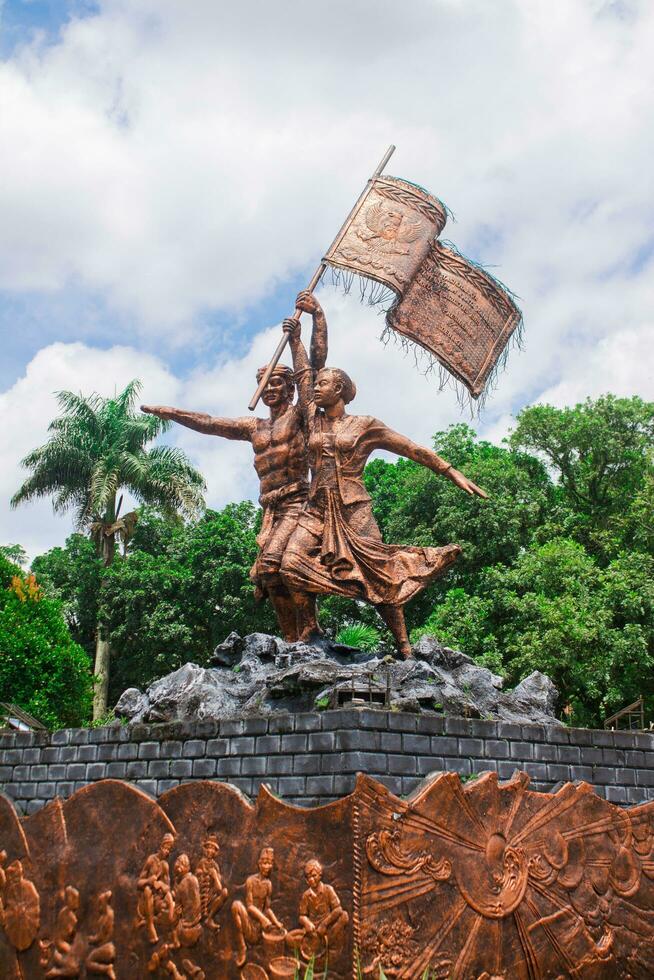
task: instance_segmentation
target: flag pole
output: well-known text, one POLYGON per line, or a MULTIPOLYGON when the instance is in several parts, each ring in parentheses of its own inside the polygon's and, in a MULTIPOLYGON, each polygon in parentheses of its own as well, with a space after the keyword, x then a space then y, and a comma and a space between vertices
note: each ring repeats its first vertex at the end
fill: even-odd
MULTIPOLYGON (((391 157, 396 147, 392 144, 386 152, 351 210, 328 251, 336 248, 345 235, 353 219, 368 193, 375 178, 381 174, 391 157)), ((288 335, 284 332, 270 361, 248 406, 250 411, 254 410, 288 342, 288 335)), ((306 288, 308 292, 313 292, 325 272, 327 265, 324 261, 319 265, 306 288)), ((296 307, 293 318, 299 321, 303 312, 300 309, 296 307)))

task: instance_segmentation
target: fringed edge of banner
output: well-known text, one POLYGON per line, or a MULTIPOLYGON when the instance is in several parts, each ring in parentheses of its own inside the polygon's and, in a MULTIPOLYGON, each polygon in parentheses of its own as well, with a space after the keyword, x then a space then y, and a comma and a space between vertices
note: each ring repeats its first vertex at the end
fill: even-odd
POLYGON ((385 346, 392 340, 406 355, 413 353, 416 370, 426 377, 437 373, 439 391, 452 390, 455 394, 457 403, 461 411, 469 410, 471 419, 478 418, 486 406, 488 399, 498 385, 500 376, 506 369, 507 362, 511 352, 516 349, 523 350, 524 321, 521 316, 497 361, 487 378, 483 388, 479 395, 475 397, 467 386, 454 372, 433 353, 421 345, 405 336, 386 323, 379 339, 385 346))
POLYGON ((345 295, 350 295, 355 285, 359 293, 360 304, 375 308, 380 315, 385 315, 398 299, 397 293, 388 286, 369 277, 330 264, 328 267, 329 277, 326 282, 338 289, 345 295))
POLYGON ((438 379, 437 384, 438 391, 452 390, 455 394, 457 403, 461 411, 469 410, 471 419, 479 416, 484 406, 488 392, 486 388, 476 400, 464 382, 455 376, 447 366, 440 361, 438 357, 421 345, 409 339, 386 323, 379 339, 386 347, 391 341, 404 352, 405 357, 412 353, 416 370, 425 377, 436 375, 438 379))
MULTIPOLYGON (((478 418, 486 406, 487 400, 498 385, 499 377, 505 370, 511 351, 524 349, 524 318, 516 301, 519 297, 500 280, 481 264, 468 258, 451 242, 438 239, 439 243, 450 249, 467 262, 476 268, 509 296, 518 313, 518 319, 497 362, 490 372, 479 395, 475 397, 465 383, 433 353, 421 345, 409 339, 386 323, 379 338, 386 347, 391 339, 404 351, 405 355, 413 353, 416 370, 426 377, 438 372, 438 391, 453 390, 461 412, 469 410, 471 419, 478 418)), ((402 297, 389 287, 367 276, 329 264, 329 278, 325 277, 327 283, 341 290, 344 295, 350 295, 356 284, 359 294, 359 302, 375 309, 378 315, 387 315, 395 304, 400 302, 402 297)))

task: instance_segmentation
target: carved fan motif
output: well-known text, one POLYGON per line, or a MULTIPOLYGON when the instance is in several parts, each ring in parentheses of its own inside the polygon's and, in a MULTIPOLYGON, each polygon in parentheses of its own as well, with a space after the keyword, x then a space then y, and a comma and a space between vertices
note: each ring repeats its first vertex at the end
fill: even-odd
POLYGON ((450 979, 508 977, 512 980, 573 977, 651 976, 654 964, 651 947, 644 941, 633 943, 619 925, 628 923, 642 936, 652 927, 651 914, 634 907, 631 901, 651 874, 651 820, 638 819, 635 832, 629 815, 596 796, 589 786, 566 785, 553 797, 529 792, 526 776, 499 786, 495 774, 488 774, 464 789, 454 774, 444 774, 406 803, 366 779, 358 812, 362 850, 359 924, 361 929, 364 974, 376 976, 380 966, 388 977, 418 980, 427 969, 450 979), (633 973, 618 971, 618 961, 633 960, 633 973))

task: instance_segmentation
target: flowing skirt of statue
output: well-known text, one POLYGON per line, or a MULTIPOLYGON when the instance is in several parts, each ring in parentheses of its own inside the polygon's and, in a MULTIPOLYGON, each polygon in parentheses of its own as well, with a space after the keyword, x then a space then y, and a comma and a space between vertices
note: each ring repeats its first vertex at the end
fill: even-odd
POLYGON ((298 523, 286 547, 281 572, 288 587, 295 590, 320 594, 337 594, 375 604, 403 605, 453 564, 462 551, 456 544, 439 547, 421 547, 384 544, 369 501, 347 505, 343 504, 337 492, 330 488, 322 488, 307 504, 298 519, 298 523))

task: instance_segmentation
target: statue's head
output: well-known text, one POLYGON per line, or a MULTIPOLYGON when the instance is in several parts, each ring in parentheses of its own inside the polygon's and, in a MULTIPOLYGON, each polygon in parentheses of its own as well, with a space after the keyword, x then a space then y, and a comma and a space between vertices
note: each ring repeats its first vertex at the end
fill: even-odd
POLYGON ((23 877, 23 866, 20 859, 16 859, 11 863, 9 864, 6 870, 6 877, 8 882, 13 883, 21 881, 23 877))
POLYGON ((318 860, 312 859, 306 863, 304 871, 306 880, 309 886, 315 889, 321 881, 323 872, 322 866, 318 860))
MULTIPOLYGON (((284 404, 293 400, 295 389, 294 377, 292 369, 285 365, 276 365, 262 394, 262 399, 265 405, 272 407, 284 404)), ((266 365, 257 371, 257 383, 260 381, 266 369, 266 365)))
POLYGON ((397 231, 403 220, 403 212, 392 209, 389 209, 385 211, 381 220, 381 226, 382 232, 393 233, 397 231))
POLYGON ((112 898, 112 890, 105 890, 100 893, 97 900, 99 911, 103 911, 107 909, 112 898))
POLYGON ((326 367, 319 371, 314 381, 314 401, 320 407, 328 407, 335 404, 341 399, 346 405, 356 397, 356 385, 345 371, 337 368, 326 367))
POLYGON ((78 911, 80 904, 80 897, 79 892, 74 886, 66 886, 63 891, 64 901, 65 905, 72 911, 78 911))
POLYGON ((185 853, 181 853, 177 858, 174 865, 174 873, 177 878, 181 878, 190 872, 191 866, 189 856, 185 853))
POLYGON ((218 839, 215 834, 208 834, 204 839, 202 843, 202 849, 205 855, 210 858, 216 858, 220 851, 220 847, 218 839))
POLYGON ((170 833, 165 833, 161 841, 160 847, 160 851, 164 856, 168 856, 173 848, 174 842, 174 836, 170 833))
POLYGON ((262 876, 267 877, 271 874, 274 862, 274 849, 269 847, 264 847, 261 851, 259 856, 258 867, 259 871, 262 876))

